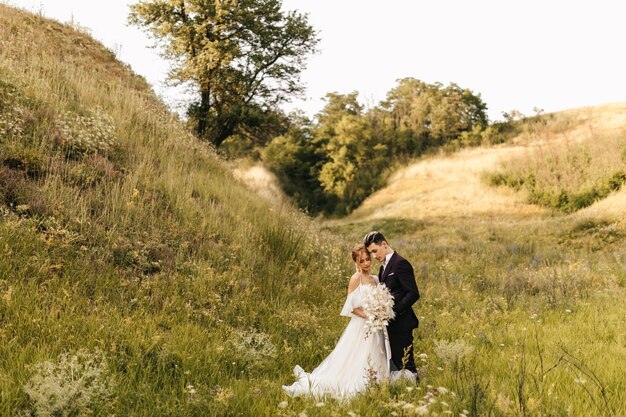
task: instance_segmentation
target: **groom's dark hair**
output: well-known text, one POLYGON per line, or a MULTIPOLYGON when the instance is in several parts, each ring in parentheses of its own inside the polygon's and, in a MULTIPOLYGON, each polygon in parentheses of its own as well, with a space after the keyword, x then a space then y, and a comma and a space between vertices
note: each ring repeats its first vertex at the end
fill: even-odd
POLYGON ((377 231, 370 231, 364 238, 363 242, 366 248, 370 246, 373 243, 380 245, 383 241, 387 241, 383 234, 377 231))

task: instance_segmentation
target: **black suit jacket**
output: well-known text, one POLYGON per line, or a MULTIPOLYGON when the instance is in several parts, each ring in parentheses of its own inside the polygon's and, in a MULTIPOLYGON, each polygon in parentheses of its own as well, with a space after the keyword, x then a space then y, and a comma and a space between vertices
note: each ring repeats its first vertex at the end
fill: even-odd
POLYGON ((418 287, 417 288, 413 269, 410 263, 396 252, 394 252, 389 261, 387 268, 379 273, 379 281, 387 286, 394 297, 394 306, 395 318, 389 322, 388 331, 391 332, 398 330, 411 330, 418 327, 419 322, 411 306, 420 298, 418 287))

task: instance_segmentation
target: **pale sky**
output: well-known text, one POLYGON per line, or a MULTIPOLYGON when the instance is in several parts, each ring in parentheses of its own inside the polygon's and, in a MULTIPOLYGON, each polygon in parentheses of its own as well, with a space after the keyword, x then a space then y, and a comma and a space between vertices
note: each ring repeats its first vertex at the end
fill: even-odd
MULTIPOLYGON (((321 38, 318 54, 310 58, 302 79, 307 86, 306 97, 283 107, 287 110, 299 107, 312 117, 323 107, 322 97, 328 92, 348 93, 356 90, 367 108, 378 105, 399 78, 412 77, 427 82, 456 83, 481 95, 488 107, 490 119, 501 119, 501 112, 516 109, 530 116, 536 106, 548 112, 626 100, 626 30, 622 0, 408 0, 283 0, 284 8, 309 13, 309 20, 321 38)), ((112 49, 122 48, 118 58, 130 64, 134 71, 144 76, 170 105, 181 101, 180 93, 163 85, 168 64, 159 57, 156 50, 147 48, 153 43, 140 29, 126 26, 129 0, 88 1, 84 0, 4 0, 9 4, 24 8, 64 22, 71 20, 90 29, 93 36, 112 49)))

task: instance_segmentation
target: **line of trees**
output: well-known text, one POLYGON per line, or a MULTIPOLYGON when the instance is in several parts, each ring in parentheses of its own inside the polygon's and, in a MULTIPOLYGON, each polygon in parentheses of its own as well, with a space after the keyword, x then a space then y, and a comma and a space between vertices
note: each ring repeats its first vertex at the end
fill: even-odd
POLYGON ((347 94, 330 93, 326 95, 326 105, 313 122, 299 114, 292 115, 288 131, 276 137, 262 148, 261 158, 268 167, 278 175, 286 193, 292 196, 298 205, 313 213, 344 214, 352 210, 374 191, 384 186, 387 176, 398 163, 437 148, 477 145, 486 141, 498 143, 502 135, 488 124, 487 107, 479 95, 453 84, 446 86, 439 83, 430 84, 411 78, 404 78, 387 94, 386 101, 365 112, 355 92, 347 94))
POLYGON ((169 78, 174 83, 186 85, 195 92, 196 98, 188 107, 188 121, 199 137, 222 149, 238 152, 253 150, 279 178, 287 194, 293 197, 297 204, 311 213, 347 213, 384 184, 387 175, 398 160, 420 155, 430 149, 445 146, 475 144, 498 137, 498 133, 488 126, 485 104, 479 95, 455 85, 430 84, 411 78, 401 79, 378 107, 364 111, 355 94, 327 93, 325 106, 312 122, 301 114, 285 115, 278 106, 304 90, 299 75, 305 67, 307 57, 316 51, 319 40, 306 15, 281 10, 281 0, 143 0, 131 6, 130 22, 144 29, 155 38, 163 54, 172 63, 169 78))

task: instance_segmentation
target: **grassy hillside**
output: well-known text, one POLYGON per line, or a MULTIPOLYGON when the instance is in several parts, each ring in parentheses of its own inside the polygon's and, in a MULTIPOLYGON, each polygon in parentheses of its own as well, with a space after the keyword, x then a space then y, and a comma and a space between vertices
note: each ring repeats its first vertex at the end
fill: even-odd
MULTIPOLYGON (((527 150, 529 141, 496 148, 480 148, 420 162, 396 174, 388 187, 372 196, 350 218, 326 223, 322 228, 283 205, 272 205, 238 180, 211 149, 193 139, 155 97, 144 80, 134 75, 100 44, 66 26, 0 5, 0 416, 94 415, 139 416, 323 416, 354 415, 617 416, 626 414, 626 299, 626 224, 623 215, 623 190, 574 214, 564 214, 528 204, 525 195, 503 187, 491 187, 482 180, 485 167, 495 170, 502 158, 527 150), (423 378, 418 386, 376 386, 351 403, 286 398, 279 386, 292 381, 291 370, 296 363, 310 370, 329 353, 347 322, 338 316, 351 270, 347 249, 372 227, 384 231, 395 248, 414 263, 422 296, 415 308, 422 321, 415 344, 423 378)), ((561 131, 579 126, 559 123, 561 131)))
MULTIPOLYGON (((523 127, 521 134, 508 145, 466 150, 447 156, 435 156, 415 162, 394 174, 388 186, 373 195, 348 218, 326 224, 333 232, 355 240, 363 229, 377 228, 387 234, 394 248, 415 263, 422 296, 415 309, 421 319, 416 348, 425 355, 423 361, 424 383, 452 390, 457 395, 444 406, 439 399, 429 407, 429 413, 450 410, 456 415, 462 403, 471 415, 506 416, 542 415, 577 416, 626 416, 626 191, 623 187, 583 209, 569 214, 530 203, 527 192, 492 186, 484 179, 497 172, 524 168, 537 177, 571 183, 574 191, 584 184, 572 173, 572 165, 555 162, 588 148, 589 159, 578 167, 591 183, 599 183, 623 163, 623 129, 626 119, 625 105, 613 105, 556 114, 523 127), (550 148, 551 159, 545 157, 550 148)), ((392 401, 400 415, 407 409, 422 410, 424 389, 419 396, 406 393, 401 402, 392 401)))
POLYGON ((560 119, 567 118, 575 123, 576 127, 557 131, 551 128, 551 120, 541 120, 537 123, 543 128, 534 134, 542 139, 539 143, 534 143, 527 152, 518 154, 502 162, 499 170, 489 175, 489 181, 495 185, 505 185, 526 192, 528 202, 554 208, 564 212, 573 212, 589 206, 621 188, 626 182, 626 104, 616 104, 567 112, 559 115, 560 119))
POLYGON ((115 59, 102 45, 64 25, 0 5, 0 392, 0 415, 215 415, 225 413, 274 409, 280 394, 280 385, 292 371, 285 363, 306 363, 305 357, 320 357, 319 344, 331 343, 342 325, 333 314, 344 290, 346 248, 320 233, 309 221, 290 209, 270 205, 233 177, 230 169, 210 148, 192 138, 152 92, 146 82, 115 59))

